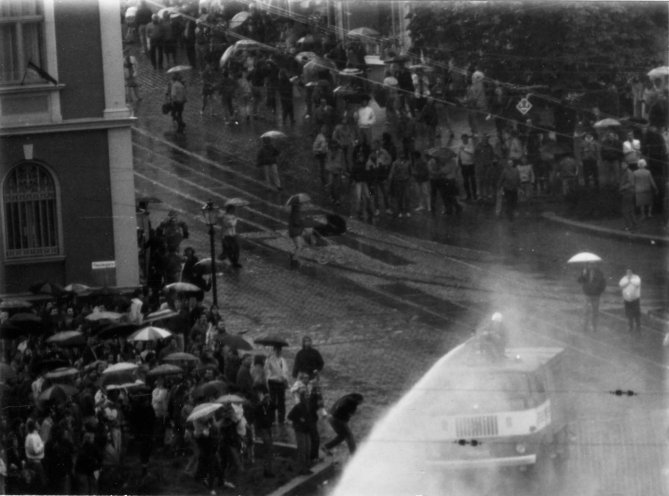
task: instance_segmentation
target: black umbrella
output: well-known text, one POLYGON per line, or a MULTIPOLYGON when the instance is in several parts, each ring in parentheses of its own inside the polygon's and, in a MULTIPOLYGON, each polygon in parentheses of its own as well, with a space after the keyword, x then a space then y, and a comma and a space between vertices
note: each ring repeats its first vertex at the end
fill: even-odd
POLYGON ((65 401, 69 397, 77 393, 78 391, 76 387, 64 384, 56 384, 41 392, 38 398, 41 401, 48 401, 53 400, 61 402, 65 401))
POLYGON ((0 339, 7 340, 11 340, 16 339, 27 334, 26 329, 11 322, 5 320, 0 326, 0 339))
POLYGON ((139 325, 132 323, 112 323, 102 328, 96 335, 100 339, 110 339, 118 337, 125 338, 129 336, 133 333, 137 331, 140 327, 139 325))
POLYGON ((9 318, 9 322, 13 323, 20 326, 25 326, 29 327, 43 324, 42 318, 35 314, 22 312, 23 313, 18 313, 9 318))
POLYGON ((267 336, 255 339, 254 338, 254 343, 261 345, 276 347, 276 346, 280 347, 284 347, 288 346, 288 342, 284 339, 278 336, 267 336))
POLYGON ((30 291, 35 294, 40 294, 49 295, 57 297, 62 295, 66 292, 63 286, 59 284, 47 281, 43 281, 32 285, 29 288, 30 291))
POLYGON ((223 336, 219 338, 219 339, 222 344, 238 350, 253 350, 253 345, 241 336, 239 335, 224 334, 223 336))
POLYGON ((217 397, 228 392, 229 388, 227 383, 221 380, 213 380, 199 386, 194 389, 193 393, 194 397, 199 398, 203 398, 216 396, 217 397))
POLYGON ((49 358, 51 359, 46 359, 42 360, 39 364, 39 368, 42 372, 46 371, 50 371, 62 367, 66 367, 70 365, 68 361, 63 359, 53 358, 49 358))

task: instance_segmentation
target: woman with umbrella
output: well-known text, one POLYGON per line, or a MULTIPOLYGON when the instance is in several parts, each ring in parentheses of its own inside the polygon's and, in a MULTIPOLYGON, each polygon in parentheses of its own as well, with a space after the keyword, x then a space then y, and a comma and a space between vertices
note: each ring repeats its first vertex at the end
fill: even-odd
POLYGON ((183 120, 183 113, 185 104, 187 100, 186 93, 186 87, 182 77, 180 71, 174 71, 168 84, 165 96, 171 106, 170 109, 171 116, 177 128, 176 130, 177 134, 183 134, 186 125, 183 120))

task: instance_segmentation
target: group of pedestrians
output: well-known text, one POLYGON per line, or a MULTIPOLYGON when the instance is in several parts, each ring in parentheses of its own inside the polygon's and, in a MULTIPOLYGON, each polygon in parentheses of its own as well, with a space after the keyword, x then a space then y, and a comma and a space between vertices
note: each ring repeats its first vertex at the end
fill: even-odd
MULTIPOLYGON (((144 294, 137 291, 130 304, 109 296, 65 295, 54 303, 36 307, 31 311, 41 332, 27 329, 8 342, 2 362, 2 412, 0 416, 0 479, 3 493, 64 494, 115 494, 126 492, 150 476, 153 457, 189 457, 183 471, 215 493, 217 487, 234 488, 242 474, 256 462, 255 441, 262 442, 263 476, 275 477, 273 440, 277 434, 285 435, 285 421, 292 423, 297 442, 296 473, 304 475, 336 446, 345 440, 353 453, 356 442, 347 424, 363 397, 359 394, 347 395, 325 411, 326 401, 318 379, 326 363, 306 335, 290 369, 282 351, 283 344, 276 344, 268 355, 260 350, 249 352, 237 348, 240 337, 229 334, 217 308, 206 309, 195 298, 177 293, 166 293, 160 307, 150 306, 144 294), (117 329, 134 325, 156 325, 170 330, 173 335, 164 340, 127 341, 117 329), (77 329, 78 339, 67 343, 50 340, 59 331, 77 329), (189 420, 202 406, 220 400, 218 412, 189 420), (95 317, 109 311, 118 311, 122 316, 113 322, 95 317), (330 441, 320 448, 326 422, 333 428, 330 441), (156 311, 169 314, 142 324, 143 320, 156 311), (136 472, 131 460, 138 460, 136 472)), ((3 312, 0 320, 2 324, 12 315, 3 312)))

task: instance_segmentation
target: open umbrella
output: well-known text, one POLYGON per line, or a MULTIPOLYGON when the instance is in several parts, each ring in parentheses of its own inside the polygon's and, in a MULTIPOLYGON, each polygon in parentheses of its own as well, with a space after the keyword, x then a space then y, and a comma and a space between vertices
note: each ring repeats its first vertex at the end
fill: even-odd
POLYGON ((232 348, 239 350, 253 350, 253 345, 244 338, 238 335, 225 334, 219 338, 221 344, 226 345, 232 348))
POLYGON ((246 22, 249 18, 251 14, 247 11, 242 11, 233 16, 228 25, 229 29, 235 29, 239 27, 246 22))
POLYGON ((242 403, 246 402, 246 399, 242 397, 235 394, 227 394, 221 396, 215 400, 215 403, 219 403, 223 404, 228 403, 242 403))
POLYGON ((425 64, 414 64, 409 66, 409 69, 414 71, 418 70, 422 70, 427 72, 432 71, 433 67, 425 64))
POLYGON ((346 68, 340 71, 339 70, 339 75, 346 76, 356 76, 362 74, 363 72, 362 70, 355 68, 346 68))
POLYGON ((226 200, 224 203, 224 207, 232 206, 239 207, 244 207, 249 205, 249 203, 247 200, 240 198, 233 198, 226 200))
POLYGON ((311 51, 304 51, 299 53, 295 56, 295 60, 301 63, 305 63, 318 57, 319 56, 315 53, 311 51))
POLYGON ((427 155, 435 157, 435 158, 448 159, 454 158, 457 154, 449 148, 443 147, 436 147, 427 150, 426 153, 427 155))
POLYGON ((597 255, 593 253, 587 252, 581 252, 571 257, 566 263, 586 263, 599 262, 603 260, 597 255))
POLYGON ((16 377, 16 373, 14 369, 9 365, 0 361, 0 383, 3 383, 16 377))
POLYGON ((599 129, 609 127, 614 127, 621 126, 621 124, 618 120, 611 118, 605 118, 594 123, 593 126, 595 129, 599 129))
POLYGON ((135 363, 129 362, 120 362, 109 366, 103 370, 102 374, 104 375, 117 373, 122 372, 127 372, 136 370, 139 366, 135 363))
POLYGON ((267 336, 263 337, 254 339, 254 343, 256 344, 275 347, 275 346, 282 347, 288 346, 288 342, 284 338, 277 336, 267 336))
POLYGON ((48 388, 41 392, 38 398, 41 401, 49 401, 53 400, 61 402, 72 396, 78 392, 76 387, 64 384, 57 384, 48 388))
POLYGON ((59 296, 65 293, 65 289, 59 284, 51 282, 42 282, 31 285, 29 289, 34 294, 39 294, 55 296, 59 296))
POLYGON ((157 377, 169 375, 174 375, 179 374, 183 372, 182 368, 176 365, 165 363, 167 364, 161 364, 157 366, 150 370, 147 374, 148 377, 157 377))
POLYGON ((28 327, 35 326, 39 326, 43 324, 43 321, 41 317, 32 313, 23 312, 19 313, 16 313, 7 320, 15 325, 28 327))
POLYGON ((80 294, 89 292, 93 289, 91 287, 84 284, 78 283, 71 283, 64 287, 65 291, 69 293, 80 294))
POLYGON ((87 372, 94 369, 98 369, 99 367, 103 367, 103 371, 108 365, 108 362, 103 360, 98 359, 88 364, 83 368, 84 372, 87 372))
POLYGON ((166 355, 163 359, 164 362, 197 362, 200 360, 194 355, 189 353, 183 352, 177 352, 166 355))
POLYGON ((379 32, 371 28, 367 27, 360 27, 350 30, 347 34, 347 36, 352 37, 375 37, 379 36, 379 32))
POLYGON ((215 412, 223 407, 223 403, 201 403, 203 404, 196 405, 185 421, 190 422, 207 418, 214 414, 215 412))
MULTIPOLYGON (((210 257, 204 258, 198 261, 194 266, 197 270, 201 271, 201 273, 206 274, 212 274, 212 261, 210 257)), ((220 260, 215 260, 213 266, 213 267, 217 273, 223 271, 226 266, 224 262, 220 260)))
POLYGON ((227 393, 228 389, 228 384, 221 380, 212 380, 201 385, 195 388, 193 392, 194 397, 203 398, 217 396, 227 393))
POLYGON ((669 76, 669 66, 661 66, 655 68, 651 70, 647 73, 648 77, 652 79, 659 78, 666 76, 669 76))
POLYGON ((118 337, 124 338, 130 335, 135 332, 139 329, 139 325, 132 323, 122 322, 116 322, 108 325, 99 330, 96 335, 100 339, 112 339, 118 337))
POLYGON ((260 138, 264 138, 277 139, 287 138, 287 135, 281 131, 275 130, 271 130, 264 133, 260 136, 260 138))
POLYGON ((104 320, 117 320, 121 318, 122 314, 116 312, 106 311, 97 311, 99 312, 94 312, 87 315, 85 319, 90 322, 96 322, 104 320))
POLYGON ((0 326, 0 339, 5 340, 13 340, 25 335, 29 333, 27 330, 20 326, 12 323, 8 321, 4 321, 0 326))
POLYGON ((71 367, 59 367, 45 374, 45 379, 55 379, 77 375, 79 373, 78 369, 71 367))
POLYGON ((192 69, 192 66, 186 65, 177 65, 167 70, 167 74, 171 74, 175 73, 188 71, 192 69))
POLYGON ((27 309, 32 307, 32 303, 26 300, 20 299, 7 299, 0 302, 0 310, 10 310, 27 309))
POLYGON ((185 282, 177 282, 166 285, 163 289, 166 291, 170 291, 178 293, 196 293, 201 291, 201 288, 193 284, 185 282))
POLYGON ((298 203, 302 204, 307 203, 311 201, 311 199, 309 195, 305 193, 298 193, 293 195, 288 199, 286 203, 286 207, 291 207, 294 203, 298 203))
POLYGON ((148 314, 143 320, 144 323, 149 323, 171 318, 178 315, 177 311, 167 308, 165 309, 159 310, 148 314))
POLYGON ((169 331, 158 327, 149 326, 135 332, 126 339, 129 341, 156 341, 170 337, 173 334, 169 331))
POLYGON ((235 50, 242 50, 240 49, 248 50, 257 49, 270 48, 255 40, 249 39, 241 39, 234 44, 235 50))
POLYGON ((130 380, 126 382, 110 384, 106 384, 104 388, 108 391, 117 390, 129 390, 138 388, 142 388, 146 387, 145 382, 140 379, 133 379, 135 380, 130 380))
POLYGON ((45 340, 49 343, 57 344, 60 346, 76 346, 85 344, 86 338, 82 332, 74 330, 67 330, 56 333, 45 340))
POLYGON ((230 45, 224 52, 219 62, 219 67, 222 68, 226 65, 229 60, 231 59, 235 52, 235 45, 230 45))

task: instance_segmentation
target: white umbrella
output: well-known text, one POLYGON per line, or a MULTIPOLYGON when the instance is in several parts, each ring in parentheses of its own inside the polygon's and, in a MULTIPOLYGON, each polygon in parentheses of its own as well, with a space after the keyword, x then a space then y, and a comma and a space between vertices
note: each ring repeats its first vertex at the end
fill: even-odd
POLYGON ((157 327, 149 326, 144 328, 137 331, 127 338, 128 341, 155 341, 167 338, 173 335, 170 331, 157 327))
POLYGON ((247 200, 240 198, 233 198, 226 200, 224 203, 224 207, 232 206, 239 207, 244 207, 249 205, 249 203, 247 200))
POLYGON ((219 62, 219 68, 223 68, 234 54, 235 52, 235 45, 230 45, 225 51, 221 57, 220 61, 219 62))
POLYGON ((367 27, 360 27, 350 30, 347 34, 347 36, 352 37, 374 37, 379 36, 379 32, 371 28, 367 27))
POLYGON ((184 292, 188 293, 197 292, 201 291, 201 288, 191 283, 183 282, 176 282, 166 285, 164 288, 165 291, 173 291, 178 293, 182 293, 184 292))
POLYGON ((89 321, 110 320, 117 320, 121 318, 122 314, 116 312, 106 311, 100 311, 98 312, 94 312, 86 316, 85 319, 89 321))
POLYGON ((174 73, 188 71, 192 69, 192 66, 186 65, 177 65, 167 70, 167 74, 172 74, 174 73))
POLYGON ((669 76, 669 66, 661 66, 655 68, 648 72, 648 77, 652 79, 667 76, 669 76))
POLYGON ((130 362, 120 362, 109 366, 102 371, 102 374, 107 374, 121 372, 131 371, 137 369, 138 365, 134 363, 130 362))
POLYGON ((169 308, 165 308, 167 309, 158 310, 154 312, 148 314, 143 320, 144 323, 148 323, 157 321, 173 317, 179 313, 169 308))
POLYGON ((264 133, 259 137, 262 138, 270 138, 272 139, 287 138, 286 134, 280 131, 276 130, 271 130, 264 133))
POLYGON ((311 201, 311 199, 309 195, 305 193, 298 193, 293 195, 288 199, 286 203, 286 207, 290 207, 291 206, 295 203, 301 203, 299 204, 307 203, 311 201))
POLYGON ((194 407, 187 419, 187 422, 203 419, 208 417, 223 407, 223 403, 203 403, 194 407))
POLYGON ((232 18, 229 22, 229 29, 235 29, 243 24, 248 20, 251 14, 247 11, 241 11, 232 17, 232 18))
POLYGON ((597 129, 609 127, 616 127, 621 125, 621 123, 615 119, 611 118, 606 118, 601 120, 594 123, 593 127, 597 129))
POLYGON ((597 255, 589 252, 581 252, 571 257, 566 263, 584 263, 599 262, 603 260, 597 255))

